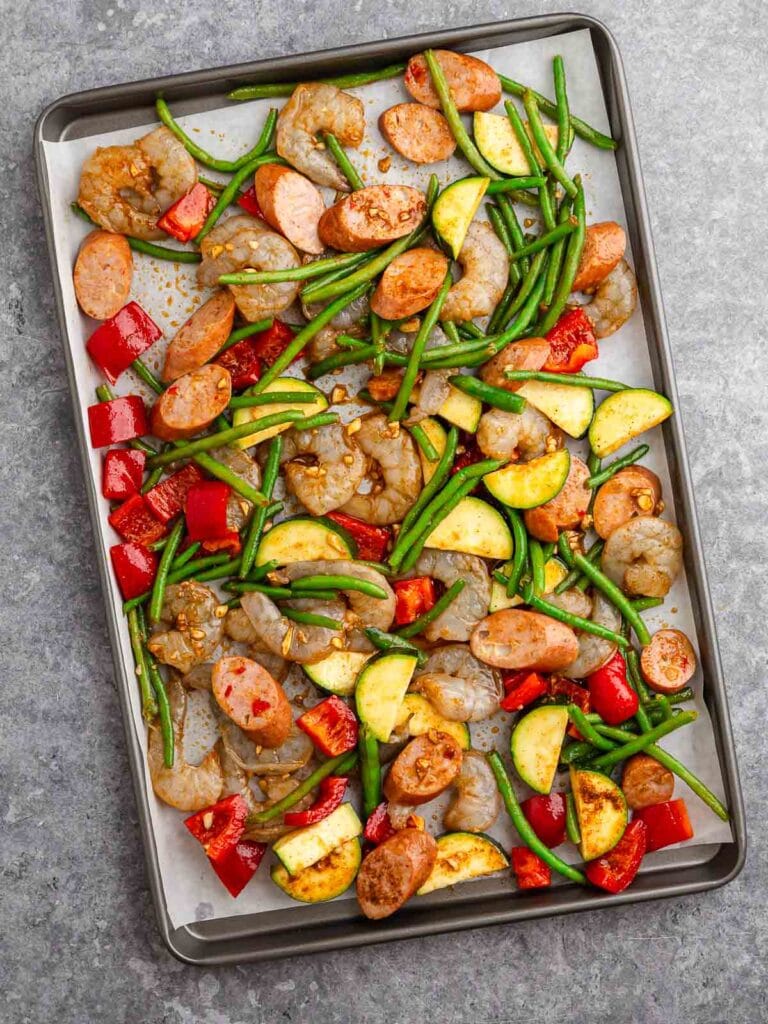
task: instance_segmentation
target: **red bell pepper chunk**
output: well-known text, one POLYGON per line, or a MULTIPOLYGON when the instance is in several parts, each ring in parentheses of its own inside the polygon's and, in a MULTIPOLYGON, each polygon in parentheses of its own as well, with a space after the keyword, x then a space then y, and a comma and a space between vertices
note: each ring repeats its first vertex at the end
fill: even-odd
POLYGON ((392 826, 388 812, 388 803, 385 801, 378 805, 373 812, 369 815, 364 828, 363 836, 365 840, 377 845, 383 842, 395 834, 395 830, 392 826))
POLYGON ((240 840, 222 859, 216 862, 210 862, 213 869, 232 897, 237 897, 256 872, 269 845, 251 840, 240 840))
POLYGON ((195 484, 204 480, 203 474, 195 464, 191 463, 182 469, 163 480, 145 494, 145 500, 155 516, 163 523, 167 523, 175 517, 183 510, 189 489, 195 484))
MULTIPOLYGON (((260 360, 269 368, 283 352, 294 338, 294 331, 286 324, 275 318, 270 328, 253 336, 255 340, 255 351, 260 360)), ((295 357, 300 358, 301 352, 295 357)))
POLYGON ((245 829, 248 812, 247 803, 241 795, 233 794, 198 812, 185 819, 184 824, 189 831, 201 844, 206 854, 212 862, 220 859, 239 842, 245 829))
POLYGON ((89 406, 87 410, 91 443, 93 448, 99 448, 141 437, 149 433, 149 425, 143 400, 138 396, 130 395, 89 406))
POLYGON ((147 506, 143 495, 137 493, 120 505, 109 515, 108 520, 114 529, 126 540, 147 545, 157 540, 166 533, 164 524, 158 521, 147 506))
POLYGON ((192 485, 187 492, 185 507, 187 530, 190 541, 199 541, 226 538, 230 531, 227 524, 227 507, 231 489, 229 485, 220 481, 212 481, 204 480, 192 485))
POLYGON ((243 339, 232 346, 214 360, 218 364, 225 367, 230 373, 233 391, 238 391, 255 384, 261 377, 261 360, 258 353, 258 334, 243 339))
MULTIPOLYGON (((455 474, 460 470, 482 461, 485 457, 479 448, 476 439, 474 435, 462 432, 456 456, 451 471, 451 475, 455 474)), ((470 493, 472 496, 480 491, 482 482, 480 480, 470 493)))
POLYGON ((286 825, 298 827, 308 826, 317 823, 330 815, 342 802, 347 787, 348 779, 344 776, 328 776, 320 782, 318 797, 312 805, 304 811, 284 812, 284 821, 286 825))
POLYGON ((637 713, 639 706, 638 695, 628 683, 626 672, 626 664, 621 654, 617 651, 608 662, 587 678, 591 706, 603 719, 607 724, 613 726, 621 724, 631 718, 637 713))
MULTIPOLYGON (((575 704, 586 714, 590 712, 590 695, 587 689, 569 679, 558 676, 551 676, 548 685, 548 695, 559 702, 558 698, 564 698, 569 703, 575 704)), ((569 723, 567 730, 568 735, 578 740, 583 738, 573 723, 569 723)))
POLYGON ((325 755, 332 758, 355 748, 358 741, 358 725, 356 717, 349 707, 335 694, 319 703, 296 719, 296 724, 310 737, 317 748, 325 755))
POLYGON ((642 820, 635 818, 627 827, 622 837, 614 848, 603 856, 589 862, 585 869, 585 874, 592 884, 613 894, 619 893, 629 886, 636 876, 647 848, 647 828, 642 820))
POLYGON ((132 301, 123 307, 111 318, 103 322, 93 333, 86 344, 88 353, 110 383, 114 384, 120 375, 160 337, 163 332, 137 303, 132 301))
POLYGON ((240 534, 236 531, 228 531, 223 537, 203 540, 201 544, 202 550, 210 554, 225 552, 229 553, 233 557, 239 554, 242 548, 242 544, 240 534))
POLYGON ((144 593, 151 588, 155 578, 158 564, 157 555, 143 545, 132 541, 111 546, 110 555, 119 588, 124 599, 128 600, 144 593))
POLYGON ((102 471, 102 494, 107 500, 121 501, 138 492, 141 486, 146 458, 146 454, 142 451, 130 449, 112 449, 105 453, 102 471))
POLYGON ((413 622, 434 606, 436 599, 434 580, 430 577, 416 577, 412 579, 394 582, 392 586, 396 597, 395 621, 396 625, 406 625, 413 622))
POLYGON ((169 207, 157 222, 157 227, 184 243, 196 236, 203 226, 209 214, 215 205, 216 200, 212 193, 202 183, 197 182, 191 190, 169 207))
POLYGON ((255 185, 251 185, 248 189, 241 194, 237 201, 238 205, 249 214, 264 221, 264 215, 259 205, 256 195, 255 185))
POLYGON ((633 821, 643 821, 647 828, 647 848, 648 852, 691 839, 694 834, 690 821, 685 801, 681 798, 642 808, 634 812, 633 821))
POLYGON ((550 848, 558 847, 566 840, 566 805, 565 794, 558 792, 554 792, 547 795, 536 795, 524 800, 521 804, 522 811, 539 839, 550 848))
POLYGON ((519 711, 547 693, 547 681, 540 673, 523 671, 513 673, 512 676, 502 673, 502 680, 507 693, 500 703, 502 709, 509 712, 519 711))
POLYGON ((511 850, 512 864, 512 869, 516 877, 518 889, 526 889, 547 888, 551 883, 551 869, 546 863, 527 847, 515 847, 511 850))
POLYGON ((581 307, 577 307, 564 313, 551 330, 547 333, 546 338, 550 345, 550 354, 543 367, 545 371, 561 373, 576 373, 588 362, 597 358, 599 354, 598 345, 590 319, 581 307))
POLYGON ((370 525, 356 518, 341 512, 331 511, 326 516, 348 532, 357 545, 357 557, 362 560, 375 561, 381 561, 387 549, 391 539, 391 530, 387 527, 370 525))

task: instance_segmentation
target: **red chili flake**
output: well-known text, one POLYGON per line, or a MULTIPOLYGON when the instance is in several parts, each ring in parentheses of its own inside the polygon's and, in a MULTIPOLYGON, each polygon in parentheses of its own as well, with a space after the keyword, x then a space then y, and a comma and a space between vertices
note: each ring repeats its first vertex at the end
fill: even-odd
POLYGON ((232 691, 233 687, 231 684, 226 688, 225 693, 225 697, 229 697, 232 691))
POLYGON ((268 702, 263 700, 256 699, 252 702, 251 709, 254 716, 259 716, 263 712, 269 709, 272 705, 268 702))
POLYGON ((245 665, 241 665, 239 666, 233 670, 235 675, 236 674, 241 675, 245 673, 246 669, 245 665))

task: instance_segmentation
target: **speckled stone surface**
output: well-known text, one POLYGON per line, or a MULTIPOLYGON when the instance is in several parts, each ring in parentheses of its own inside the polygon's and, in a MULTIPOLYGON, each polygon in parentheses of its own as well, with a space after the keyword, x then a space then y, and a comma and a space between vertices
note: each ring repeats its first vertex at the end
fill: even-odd
POLYGON ((623 51, 632 97, 725 670, 750 824, 750 853, 742 877, 723 890, 683 899, 240 968, 198 970, 172 960, 158 938, 148 895, 62 357, 32 165, 32 127, 42 106, 64 93, 114 82, 338 44, 557 10, 562 3, 371 0, 259 0, 253 4, 122 0, 3 3, 0 8, 3 57, 0 115, 0 201, 5 229, 0 261, 0 589, 0 668, 3 708, 0 723, 0 1020, 9 1024, 199 1024, 383 1022, 642 1022, 646 1024, 750 1024, 768 1019, 765 958, 768 951, 765 750, 766 586, 764 565, 768 454, 765 184, 768 9, 762 0, 582 2, 581 9, 607 21, 623 51))

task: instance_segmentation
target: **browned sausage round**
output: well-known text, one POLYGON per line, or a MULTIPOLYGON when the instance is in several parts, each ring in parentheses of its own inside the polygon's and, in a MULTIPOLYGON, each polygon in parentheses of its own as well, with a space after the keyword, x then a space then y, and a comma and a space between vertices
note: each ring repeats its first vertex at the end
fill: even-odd
POLYGON ((415 248, 401 254, 392 261, 382 275, 371 299, 371 310, 386 320, 401 320, 411 316, 429 306, 436 296, 445 278, 449 265, 446 257, 441 253, 429 248, 415 248))
POLYGON ((601 538, 608 538, 613 531, 635 517, 658 515, 661 510, 659 504, 662 492, 661 483, 657 475, 647 468, 640 466, 632 466, 621 470, 598 489, 593 507, 594 529, 601 538))
POLYGON ((297 248, 306 253, 319 254, 325 249, 318 235, 318 223, 325 209, 322 195, 311 181, 291 168, 276 164, 265 164, 258 168, 255 175, 255 187, 257 200, 267 223, 281 233, 297 248))
POLYGON ((154 435, 164 440, 173 440, 187 438, 205 429, 227 406, 231 397, 231 379, 228 369, 212 362, 194 370, 175 381, 156 401, 151 414, 151 427, 154 435))
POLYGON ((536 612, 516 609, 506 609, 489 615, 475 626, 470 637, 470 649, 479 660, 496 667, 516 669, 528 669, 545 672, 556 672, 570 664, 579 654, 579 642, 574 631, 564 624, 548 616, 536 612))
POLYGON ((590 474, 587 465, 578 457, 572 456, 569 473, 563 488, 554 498, 542 505, 524 512, 525 524, 529 532, 538 539, 547 542, 557 542, 560 530, 578 526, 587 513, 591 492, 585 483, 590 474))
POLYGON ((363 188, 349 195, 326 210, 319 221, 319 235, 325 245, 343 252, 361 252, 389 243, 412 231, 423 219, 426 209, 426 199, 422 192, 409 186, 397 185, 379 185, 363 188))
POLYGON ((671 800, 674 789, 674 774, 647 754, 639 753, 629 758, 625 763, 622 775, 621 786, 629 808, 634 810, 671 800))
POLYGON ((409 827, 398 831, 370 852, 363 861, 356 880, 357 898, 363 914, 370 919, 379 919, 387 917, 399 909, 424 883, 430 875, 437 856, 437 844, 430 834, 419 829, 409 827))
POLYGON ((485 383, 511 391, 517 391, 525 381, 510 381, 504 375, 505 370, 539 370, 543 367, 550 355, 550 346, 546 338, 530 337, 509 344, 503 350, 482 366, 480 373, 481 378, 485 383))
POLYGON ((432 730, 410 741, 395 759, 384 782, 383 791, 388 800, 395 803, 413 806, 428 802, 445 790, 456 778, 461 768, 462 754, 457 741, 446 733, 432 730))
POLYGON ((611 221, 588 225, 576 277, 572 286, 573 291, 593 291, 617 265, 624 254, 626 247, 626 236, 624 230, 618 223, 611 221))
POLYGON ((171 341, 167 350, 162 376, 166 382, 171 382, 189 372, 202 366, 215 355, 227 339, 232 329, 235 311, 235 303, 232 294, 227 290, 219 290, 214 296, 197 308, 171 341))
POLYGON ((282 686, 258 663, 248 658, 235 656, 221 658, 214 665, 211 676, 212 692, 220 708, 254 743, 267 748, 279 747, 287 738, 291 729, 292 719, 291 708, 282 686))
POLYGON ((455 152, 456 144, 445 117, 437 110, 419 103, 400 103, 383 112, 379 119, 379 127, 382 134, 394 149, 407 159, 420 164, 427 164, 447 160, 455 152))
POLYGON ((688 638, 682 631, 675 629, 663 629, 656 632, 641 654, 641 671, 648 686, 655 691, 664 694, 674 694, 685 687, 695 672, 697 665, 696 655, 688 638))
POLYGON ((77 301, 84 313, 93 319, 104 320, 115 315, 128 301, 131 288, 133 266, 131 250, 125 236, 102 230, 96 230, 87 235, 81 244, 74 268, 74 284, 77 301))
MULTIPOLYGON (((496 72, 485 62, 465 54, 435 49, 434 53, 443 71, 455 103, 460 112, 487 111, 496 105, 501 97, 501 84, 496 72)), ((423 54, 418 54, 411 58, 405 72, 404 85, 414 99, 427 106, 439 109, 440 104, 423 54)))

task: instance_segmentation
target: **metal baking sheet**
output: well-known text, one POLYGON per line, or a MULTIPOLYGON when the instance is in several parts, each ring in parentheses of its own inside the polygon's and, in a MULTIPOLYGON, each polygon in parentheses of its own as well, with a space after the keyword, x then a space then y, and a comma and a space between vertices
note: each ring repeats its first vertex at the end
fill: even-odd
MULTIPOLYGON (((119 656, 119 610, 109 585, 106 552, 100 549, 100 565, 125 727, 150 879, 160 930, 172 954, 188 962, 204 964, 254 960, 579 910, 702 890, 729 882, 741 869, 745 853, 744 819, 722 678, 680 421, 674 416, 662 429, 675 494, 677 519, 687 539, 686 568, 693 605, 704 680, 704 697, 712 718, 727 800, 732 813, 733 843, 699 846, 659 854, 627 893, 601 896, 567 884, 540 893, 512 893, 508 882, 493 878, 417 901, 386 922, 371 923, 360 917, 351 901, 198 922, 174 929, 164 903, 142 759, 127 697, 134 682, 119 656)), ((625 81, 617 47, 604 26, 589 17, 552 16, 461 29, 163 78, 80 93, 59 100, 42 113, 36 128, 36 158, 62 334, 66 336, 64 310, 52 235, 50 190, 42 154, 43 143, 86 137, 153 121, 154 97, 161 89, 179 113, 188 114, 221 106, 227 91, 246 82, 305 79, 387 65, 431 45, 473 51, 588 29, 596 55, 612 132, 622 143, 616 155, 656 386, 677 401, 625 81)), ((96 488, 86 466, 89 503, 95 525, 99 515, 96 488)), ((64 345, 74 400, 78 401, 71 356, 64 345)), ((78 424, 84 462, 88 445, 78 424)))

